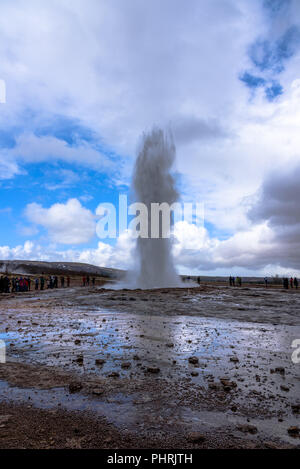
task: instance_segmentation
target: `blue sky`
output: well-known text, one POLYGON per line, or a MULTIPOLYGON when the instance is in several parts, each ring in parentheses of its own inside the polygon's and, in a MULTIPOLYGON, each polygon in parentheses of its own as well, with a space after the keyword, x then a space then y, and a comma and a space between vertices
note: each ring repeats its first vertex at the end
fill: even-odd
MULTIPOLYGON (((190 1, 188 6, 181 0, 142 3, 132 0, 130 9, 119 0, 98 2, 94 0, 52 1, 46 5, 36 0, 2 0, 0 8, 0 79, 5 80, 7 99, 0 107, 0 257, 78 260, 124 268, 132 264, 133 241, 127 232, 117 241, 98 240, 94 229, 96 208, 102 201, 117 204, 119 193, 130 195, 130 179, 140 135, 155 124, 172 128, 177 148, 176 170, 182 201, 205 203, 205 229, 196 232, 194 226, 177 226, 177 243, 173 250, 180 272, 225 273, 232 270, 241 274, 252 273, 297 272, 299 267, 281 247, 282 227, 271 225, 272 213, 256 221, 248 212, 254 213, 270 173, 286 174, 281 169, 289 166, 294 171, 300 161, 297 122, 299 115, 300 6, 297 0, 261 0, 236 2, 232 0, 190 1)), ((293 230, 299 221, 293 220, 293 230)))

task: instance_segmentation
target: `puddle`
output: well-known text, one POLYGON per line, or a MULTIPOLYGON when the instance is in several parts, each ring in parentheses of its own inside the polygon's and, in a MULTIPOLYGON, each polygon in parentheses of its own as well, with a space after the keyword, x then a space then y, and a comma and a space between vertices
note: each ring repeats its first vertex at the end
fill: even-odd
POLYGON ((294 338, 300 335, 300 328, 289 326, 279 326, 183 316, 163 318, 156 316, 143 317, 124 313, 96 311, 75 314, 65 314, 61 317, 48 314, 43 318, 33 319, 27 316, 18 315, 18 322, 13 330, 0 334, 0 339, 5 341, 7 348, 7 361, 21 360, 27 363, 58 367, 78 373, 92 373, 105 376, 113 371, 119 372, 121 377, 136 376, 143 376, 148 366, 159 367, 163 376, 172 379, 175 373, 177 377, 191 377, 191 372, 199 372, 191 379, 195 383, 208 386, 206 380, 210 375, 223 376, 239 374, 239 388, 249 391, 253 389, 270 392, 270 382, 274 391, 285 397, 286 392, 280 389, 287 380, 289 385, 289 396, 296 396, 299 389, 299 367, 291 362, 291 344, 294 338), (284 367, 286 371, 284 377, 277 374, 270 375, 270 370, 275 367, 284 367), (199 365, 189 365, 188 358, 192 356, 198 356, 199 365), (96 366, 95 359, 106 360, 102 367, 96 366), (121 365, 125 362, 130 362, 130 369, 122 370, 121 365), (77 358, 82 356, 82 362, 78 363, 77 358))
POLYGON ((33 313, 29 310, 15 313, 7 309, 1 323, 0 340, 5 340, 7 351, 7 361, 54 367, 76 375, 88 374, 102 378, 114 371, 120 373, 120 379, 142 380, 149 366, 159 368, 160 372, 152 380, 166 380, 169 387, 176 387, 181 380, 185 380, 185 391, 190 393, 209 392, 209 386, 213 383, 220 385, 220 377, 235 381, 236 387, 229 395, 230 402, 244 411, 239 415, 229 410, 222 412, 198 409, 193 406, 193 400, 176 399, 155 399, 155 383, 148 393, 113 394, 103 399, 82 393, 71 395, 64 387, 47 390, 14 388, 0 381, 0 400, 20 402, 46 409, 62 408, 71 411, 89 412, 96 416, 104 416, 112 423, 121 428, 142 432, 159 432, 162 428, 170 432, 200 431, 216 428, 226 431, 247 422, 244 415, 251 415, 250 424, 256 425, 260 433, 271 438, 276 436, 290 443, 294 440, 286 434, 289 425, 296 425, 296 417, 291 414, 291 405, 299 402, 299 366, 291 361, 291 342, 300 336, 300 328, 296 326, 276 325, 192 316, 166 316, 133 314, 118 311, 92 310, 83 306, 69 311, 65 309, 61 314, 41 306, 41 311, 33 313), (195 355, 200 363, 191 365, 187 359, 195 355), (279 367, 284 368, 284 373, 270 372, 279 367), (105 360, 102 367, 95 364, 97 359, 105 360), (128 369, 121 368, 124 361, 130 364, 128 369), (256 410, 258 415, 267 414, 265 418, 255 418, 256 410), (277 421, 280 414, 284 422, 277 421))
MULTIPOLYGON (((229 431, 240 437, 241 433, 236 429, 240 425, 250 424, 257 427, 259 437, 264 439, 275 438, 288 443, 297 445, 297 441, 288 435, 287 428, 292 425, 297 425, 298 421, 295 417, 279 423, 277 418, 259 419, 254 417, 246 423, 244 417, 236 415, 232 412, 200 411, 192 410, 186 406, 179 406, 174 402, 163 403, 149 396, 141 395, 137 393, 127 397, 121 393, 115 394, 104 400, 98 399, 82 394, 71 394, 64 388, 52 388, 51 390, 23 389, 9 386, 6 382, 0 381, 1 401, 12 402, 47 410, 55 410, 59 409, 69 411, 83 412, 94 417, 104 417, 111 423, 124 432, 137 432, 142 435, 148 435, 166 432, 169 434, 184 433, 195 431, 210 433, 216 431, 229 431)), ((249 435, 250 440, 254 436, 249 435)))

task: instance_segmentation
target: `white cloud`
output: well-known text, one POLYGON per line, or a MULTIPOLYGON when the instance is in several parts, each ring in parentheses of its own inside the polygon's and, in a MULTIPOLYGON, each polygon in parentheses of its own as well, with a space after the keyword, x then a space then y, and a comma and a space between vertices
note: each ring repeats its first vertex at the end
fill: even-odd
POLYGON ((95 229, 96 225, 95 218, 91 211, 83 207, 77 199, 69 199, 66 203, 67 204, 57 203, 47 209, 38 204, 34 203, 27 205, 25 212, 25 214, 29 221, 37 225, 39 225, 47 229, 51 240, 54 242, 62 244, 80 244, 85 243, 91 240, 95 234, 95 229))
POLYGON ((132 253, 135 246, 135 241, 129 232, 124 232, 117 241, 114 247, 103 242, 99 242, 96 248, 85 249, 81 250, 71 249, 65 250, 61 250, 54 244, 46 247, 36 242, 27 241, 22 245, 14 247, 4 246, 0 246, 0 259, 13 260, 13 259, 24 260, 56 261, 77 262, 87 263, 104 267, 112 267, 122 269, 126 269, 133 266, 133 258, 132 253))
MULTIPOLYGON (((174 243, 173 251, 178 271, 187 274, 226 275, 230 273, 244 275, 295 275, 300 276, 299 261, 291 266, 285 252, 280 251, 280 246, 272 229, 264 224, 257 225, 248 231, 237 234, 227 240, 221 241, 209 238, 208 233, 202 228, 183 222, 179 222, 176 227, 175 232, 178 241, 174 243)), ((135 240, 129 231, 122 234, 114 246, 100 241, 96 248, 91 248, 80 250, 73 249, 63 250, 58 249, 56 245, 45 247, 35 242, 27 241, 22 245, 13 248, 6 246, 0 246, 0 259, 23 259, 51 261, 57 261, 82 262, 104 267, 111 267, 123 269, 129 269, 135 267, 135 240)))
POLYGON ((76 146, 69 146, 66 141, 50 136, 46 136, 38 137, 32 133, 25 133, 16 138, 16 144, 13 148, 0 150, 0 159, 2 155, 3 161, 8 161, 13 170, 16 166, 16 162, 34 163, 62 161, 71 164, 75 164, 97 170, 108 171, 112 169, 112 164, 109 159, 84 141, 77 142, 76 146))

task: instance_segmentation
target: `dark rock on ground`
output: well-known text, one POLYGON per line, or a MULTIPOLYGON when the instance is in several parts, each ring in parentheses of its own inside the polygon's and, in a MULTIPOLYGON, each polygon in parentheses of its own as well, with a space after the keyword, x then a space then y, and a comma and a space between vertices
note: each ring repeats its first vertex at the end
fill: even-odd
POLYGON ((256 434, 258 432, 257 427, 256 427, 253 425, 243 424, 245 425, 240 425, 236 428, 240 431, 244 433, 256 434))
POLYGON ((187 435, 187 439, 188 441, 193 443, 197 443, 205 441, 205 436, 202 434, 198 432, 192 432, 187 435))
POLYGON ((83 387, 81 383, 77 382, 73 382, 69 384, 69 392, 71 393, 75 393, 81 391, 83 387))

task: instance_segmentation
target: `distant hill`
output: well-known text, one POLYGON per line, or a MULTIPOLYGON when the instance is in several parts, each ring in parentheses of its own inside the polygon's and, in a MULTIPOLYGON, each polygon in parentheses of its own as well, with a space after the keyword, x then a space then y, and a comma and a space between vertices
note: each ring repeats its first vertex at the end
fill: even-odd
POLYGON ((5 274, 30 275, 39 275, 43 274, 48 275, 93 275, 111 279, 118 279, 122 278, 125 272, 121 270, 95 266, 90 264, 69 262, 48 262, 38 261, 16 260, 10 261, 0 260, 0 273, 5 274))

